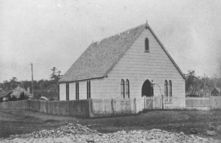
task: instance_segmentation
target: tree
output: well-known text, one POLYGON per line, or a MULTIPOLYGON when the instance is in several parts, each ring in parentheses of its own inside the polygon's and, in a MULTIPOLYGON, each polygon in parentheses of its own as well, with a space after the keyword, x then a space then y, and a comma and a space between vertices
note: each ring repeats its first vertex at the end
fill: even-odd
POLYGON ((198 94, 199 89, 200 91, 200 86, 202 86, 201 81, 199 78, 200 77, 196 77, 195 72, 193 69, 192 71, 188 71, 188 74, 186 76, 186 91, 188 95, 193 96, 197 96, 198 94))
POLYGON ((50 78, 56 82, 57 83, 59 81, 60 77, 61 71, 57 71, 57 69, 58 68, 54 67, 51 69, 52 73, 50 77, 50 78))
POLYGON ((51 77, 52 81, 50 82, 52 82, 50 86, 50 91, 55 91, 57 96, 57 100, 58 98, 58 83, 61 76, 61 71, 57 70, 56 66, 55 68, 54 66, 51 70, 52 71, 50 79, 51 77))
POLYGON ((206 76, 202 77, 198 76, 195 75, 195 71, 188 71, 188 74, 186 74, 186 92, 187 96, 210 96, 212 90, 217 87, 220 87, 221 83, 221 79, 214 78, 210 78, 206 76))

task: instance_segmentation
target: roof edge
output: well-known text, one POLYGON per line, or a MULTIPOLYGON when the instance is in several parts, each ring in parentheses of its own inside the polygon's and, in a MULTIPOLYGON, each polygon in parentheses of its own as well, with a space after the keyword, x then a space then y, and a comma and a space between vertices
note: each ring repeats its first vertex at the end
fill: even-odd
POLYGON ((97 79, 101 79, 106 77, 108 76, 101 76, 103 77, 98 77, 85 79, 78 80, 64 81, 59 81, 59 84, 64 83, 68 83, 79 82, 84 81, 97 79))
POLYGON ((147 28, 150 30, 151 33, 160 45, 160 46, 169 58, 176 68, 184 80, 185 80, 185 77, 183 73, 179 67, 173 59, 172 57, 165 48, 161 41, 159 39, 153 31, 151 27, 150 28, 149 24, 147 28))

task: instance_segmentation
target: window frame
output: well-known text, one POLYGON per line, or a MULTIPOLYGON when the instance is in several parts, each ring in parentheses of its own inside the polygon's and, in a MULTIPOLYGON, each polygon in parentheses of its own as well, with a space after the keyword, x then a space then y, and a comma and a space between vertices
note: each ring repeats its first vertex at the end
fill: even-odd
POLYGON ((75 89, 76 93, 75 91, 76 99, 77 100, 79 100, 79 82, 76 82, 75 89))
POLYGON ((87 99, 90 99, 91 97, 91 81, 89 79, 87 82, 87 99))
POLYGON ((144 41, 145 48, 145 52, 148 53, 150 52, 149 43, 149 39, 146 37, 144 41))
POLYGON ((172 89, 173 89, 172 86, 172 82, 173 81, 169 80, 169 102, 172 103, 173 92, 172 89))
POLYGON ((66 83, 66 101, 69 101, 70 97, 69 99, 69 83, 66 83))
POLYGON ((126 95, 129 99, 130 97, 130 83, 128 79, 126 79, 126 95))
POLYGON ((125 100, 125 83, 124 79, 121 79, 121 95, 125 100))
POLYGON ((166 100, 164 101, 168 102, 168 81, 166 79, 164 82, 164 92, 166 100))

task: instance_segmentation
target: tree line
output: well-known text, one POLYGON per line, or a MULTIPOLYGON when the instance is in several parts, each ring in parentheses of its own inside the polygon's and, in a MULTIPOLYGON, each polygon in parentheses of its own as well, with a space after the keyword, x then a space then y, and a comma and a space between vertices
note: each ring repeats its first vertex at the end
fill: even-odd
MULTIPOLYGON (((221 90, 221 78, 211 78, 204 76, 205 77, 197 76, 195 72, 196 71, 189 71, 185 76, 186 83, 185 88, 186 86, 186 96, 198 97, 205 96, 210 96, 212 91, 215 89, 221 90)), ((42 96, 44 96, 51 100, 57 100, 58 98, 58 82, 61 77, 61 72, 55 67, 54 66, 51 70, 50 80, 43 80, 45 79, 39 80, 35 80, 33 81, 34 85, 34 98, 38 99, 42 96)), ((18 81, 16 77, 13 77, 9 80, 7 80, 2 83, 0 83, 0 87, 4 90, 6 90, 6 91, 15 89, 18 85, 26 89, 31 88, 32 82, 27 80, 25 81, 18 81)))
MULTIPOLYGON (((61 76, 61 71, 57 70, 56 66, 51 69, 50 79, 48 80, 43 79, 39 80, 34 80, 33 83, 33 88, 34 98, 38 99, 42 96, 44 96, 48 98, 50 100, 57 100, 58 98, 58 82, 61 76)), ((22 81, 18 81, 16 77, 12 77, 10 80, 6 80, 2 82, 4 83, 0 83, 0 88, 2 88, 2 90, 9 91, 14 89, 18 86, 19 86, 27 90, 30 89, 30 92, 32 92, 32 88, 31 90, 32 85, 32 81, 26 80, 22 81)))
POLYGON ((208 76, 201 77, 196 75, 195 71, 190 71, 185 75, 186 83, 186 96, 199 97, 206 96, 210 96, 213 91, 216 90, 219 92, 217 96, 219 96, 221 95, 220 91, 221 87, 221 78, 215 78, 217 77, 212 78, 206 77, 208 76))

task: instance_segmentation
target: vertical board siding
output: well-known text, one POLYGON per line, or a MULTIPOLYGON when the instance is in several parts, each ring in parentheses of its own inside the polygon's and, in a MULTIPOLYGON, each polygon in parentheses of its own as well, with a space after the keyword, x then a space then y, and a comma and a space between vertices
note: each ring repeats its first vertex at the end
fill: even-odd
POLYGON ((65 101, 66 99, 66 84, 65 83, 61 83, 60 85, 59 83, 59 98, 61 101, 65 101))
POLYGON ((125 54, 121 59, 114 67, 109 74, 107 78, 96 80, 92 80, 93 84, 92 85, 92 94, 93 98, 100 98, 104 99, 113 98, 121 98, 121 87, 120 85, 121 79, 129 79, 130 83, 130 98, 141 98, 141 89, 143 84, 146 79, 153 80, 154 83, 158 83, 154 87, 154 96, 161 96, 164 92, 164 80, 171 80, 173 83, 173 91, 172 91, 174 99, 171 105, 167 105, 171 108, 173 107, 180 108, 185 107, 185 81, 169 58, 154 38, 152 34, 147 30, 145 30, 132 46, 125 54), (145 52, 145 40, 146 36, 149 40, 149 53, 145 52))
MULTIPOLYGON (((72 116, 83 117, 103 117, 121 115, 133 114, 137 113, 143 110, 140 110, 140 104, 144 104, 145 109, 149 110, 152 109, 156 109, 153 103, 156 97, 149 97, 142 100, 141 98, 137 99, 94 99, 74 101, 50 101, 28 100, 12 101, 4 102, 0 102, 0 109, 24 110, 40 112, 49 114, 58 115, 72 116)), ((209 97, 186 97, 186 109, 197 109, 202 110, 221 109, 221 97, 217 96, 213 96, 209 97)))
POLYGON ((213 109, 221 109, 221 97, 219 96, 211 96, 210 99, 210 108, 213 109))
POLYGON ((187 97, 186 100, 186 108, 189 109, 203 109, 201 110, 205 109, 207 110, 211 108, 209 107, 213 104, 210 104, 210 98, 208 97, 187 97))
MULTIPOLYGON (((79 81, 79 97, 80 101, 82 99, 87 99, 87 82, 85 81, 79 81)), ((76 100, 76 82, 71 82, 73 83, 69 83, 69 100, 76 100)), ((59 92, 61 93, 59 93, 60 99, 61 101, 65 101, 66 99, 66 84, 64 83, 60 83, 59 86, 59 90, 60 88, 59 92)))
POLYGON ((75 85, 76 87, 75 83, 70 83, 69 86, 69 99, 72 100, 76 100, 76 94, 75 87, 76 89, 75 85))
POLYGON ((87 82, 85 81, 80 81, 79 84, 79 98, 80 100, 85 99, 87 99, 87 82))
POLYGON ((66 83, 66 100, 69 101, 69 83, 66 83))
POLYGON ((138 113, 136 111, 136 100, 132 99, 91 99, 91 104, 90 117, 102 117, 109 116, 126 115, 138 113))

